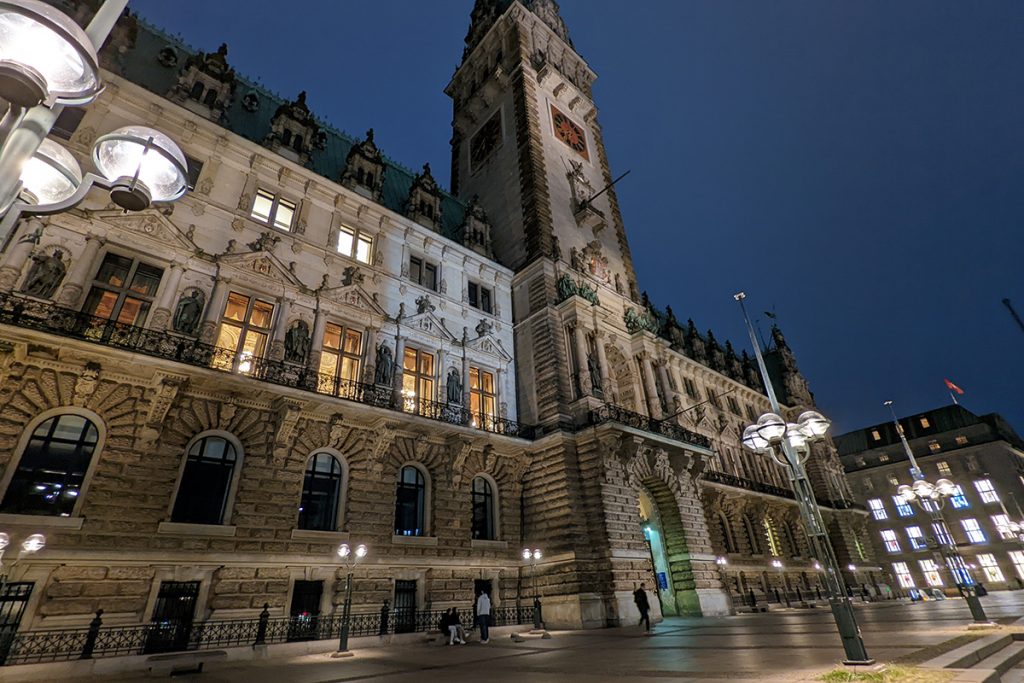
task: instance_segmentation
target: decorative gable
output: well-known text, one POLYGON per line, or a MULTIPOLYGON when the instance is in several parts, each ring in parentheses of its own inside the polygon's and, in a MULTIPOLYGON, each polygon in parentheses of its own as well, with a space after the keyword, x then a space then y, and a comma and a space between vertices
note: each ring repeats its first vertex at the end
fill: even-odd
POLYGON ((355 308, 365 313, 382 318, 386 316, 385 312, 369 294, 359 284, 351 284, 338 287, 320 290, 321 297, 343 305, 355 308))
POLYGON ((227 252, 216 257, 219 264, 234 271, 233 276, 250 284, 264 285, 269 281, 290 286, 303 291, 307 288, 294 274, 294 263, 287 266, 271 251, 276 244, 276 236, 268 234, 247 245, 251 251, 236 253, 227 252))
POLYGON ((406 318, 401 322, 403 326, 418 330, 448 342, 454 342, 458 340, 447 328, 443 320, 434 313, 434 311, 428 308, 422 312, 406 318))
POLYGON ((187 252, 198 254, 201 250, 192 239, 192 227, 188 232, 184 232, 157 210, 151 209, 146 211, 127 213, 123 211, 98 211, 93 215, 97 218, 116 228, 120 228, 130 232, 141 241, 147 241, 151 243, 154 250, 165 250, 168 245, 176 245, 187 252))
POLYGON ((264 140, 264 145, 277 153, 298 163, 305 165, 309 163, 312 151, 316 149, 323 149, 326 142, 326 133, 321 130, 306 103, 306 91, 301 91, 295 101, 279 106, 271 121, 271 131, 264 140))
POLYGON ((429 163, 423 165, 423 172, 416 175, 412 184, 406 206, 406 215, 415 221, 436 231, 441 227, 441 189, 432 175, 429 163))
POLYGON ((200 52, 188 58, 174 88, 168 95, 168 99, 178 103, 195 112, 205 116, 215 121, 219 121, 230 104, 236 87, 236 77, 234 69, 229 66, 226 60, 228 49, 226 44, 221 44, 217 51, 212 53, 200 52))
POLYGON ((374 142, 374 132, 372 128, 366 132, 366 139, 351 147, 340 180, 341 184, 369 198, 379 202, 382 198, 385 168, 384 161, 379 149, 374 142))
POLYGON ((474 195, 467 206, 464 220, 461 227, 463 245, 488 258, 493 258, 493 252, 491 240, 491 228, 484 210, 480 204, 478 196, 474 195))

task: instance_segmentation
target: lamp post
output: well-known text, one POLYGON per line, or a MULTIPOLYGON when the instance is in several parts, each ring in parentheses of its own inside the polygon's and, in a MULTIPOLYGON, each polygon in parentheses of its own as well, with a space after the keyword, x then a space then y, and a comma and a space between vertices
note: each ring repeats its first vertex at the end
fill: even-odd
POLYGON ((16 565, 27 556, 32 555, 42 550, 46 544, 46 537, 42 534, 32 534, 24 538, 20 544, 18 553, 13 562, 4 562, 4 555, 11 542, 9 534, 0 531, 0 598, 4 595, 6 587, 16 565))
POLYGON ((531 563, 532 567, 531 577, 532 579, 533 604, 533 612, 534 630, 542 630, 541 608, 541 604, 537 590, 536 577, 536 569, 537 563, 543 556, 541 549, 535 549, 523 548, 522 555, 523 560, 531 563))
POLYGON ((367 545, 360 544, 354 548, 350 547, 348 543, 342 543, 337 550, 337 554, 348 571, 346 579, 346 589, 340 633, 338 651, 331 656, 351 656, 348 646, 348 642, 352 599, 352 593, 353 571, 355 567, 368 553, 367 545))
POLYGON ((796 424, 788 423, 781 417, 780 407, 755 334, 744 306, 745 293, 740 292, 733 296, 740 305, 772 411, 763 415, 756 424, 747 427, 743 435, 744 446, 761 453, 767 453, 778 463, 787 468, 791 484, 802 515, 813 555, 823 566, 831 609, 839 631, 846 656, 844 663, 850 665, 867 665, 873 663, 867 652, 856 621, 852 604, 846 592, 837 561, 804 466, 810 452, 810 444, 825 438, 830 422, 816 411, 806 411, 800 415, 796 424))
POLYGON ((953 481, 942 477, 933 483, 927 480, 917 462, 896 416, 892 401, 885 401, 884 405, 889 408, 891 414, 903 447, 910 463, 910 471, 913 481, 910 485, 902 484, 897 489, 897 495, 907 503, 914 502, 930 515, 936 535, 940 553, 944 562, 951 573, 956 587, 966 601, 975 624, 984 625, 991 624, 978 597, 966 563, 956 547, 942 513, 946 500, 956 494, 957 486, 953 481))

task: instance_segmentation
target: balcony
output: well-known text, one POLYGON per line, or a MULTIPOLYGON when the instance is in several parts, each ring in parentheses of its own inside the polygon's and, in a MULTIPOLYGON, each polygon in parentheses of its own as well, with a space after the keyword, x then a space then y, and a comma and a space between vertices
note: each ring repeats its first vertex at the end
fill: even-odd
POLYGON ((30 329, 222 373, 246 377, 257 381, 422 417, 449 424, 470 427, 505 436, 533 439, 533 428, 505 418, 474 415, 465 407, 421 399, 415 400, 411 406, 388 387, 345 380, 323 374, 308 366, 254 357, 246 357, 243 371, 233 370, 236 360, 234 351, 163 331, 132 326, 13 294, 0 294, 0 323, 26 329, 30 329))
POLYGON ((673 422, 655 420, 612 404, 607 403, 590 411, 588 425, 594 426, 609 422, 619 423, 625 426, 665 437, 669 439, 705 449, 711 449, 711 443, 709 438, 686 429, 673 422))
POLYGON ((752 480, 723 472, 712 470, 704 471, 703 479, 708 482, 716 483, 760 493, 791 499, 796 499, 792 490, 752 480))

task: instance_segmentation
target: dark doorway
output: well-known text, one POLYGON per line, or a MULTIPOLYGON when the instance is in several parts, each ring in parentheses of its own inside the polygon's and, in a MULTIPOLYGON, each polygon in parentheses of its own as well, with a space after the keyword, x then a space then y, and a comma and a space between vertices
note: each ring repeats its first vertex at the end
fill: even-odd
POLYGON ((0 597, 0 665, 5 662, 34 586, 33 582, 12 582, 4 585, 0 597))
POLYGON ((415 617, 417 588, 415 580, 396 580, 395 585, 394 614, 394 627, 396 633, 407 633, 415 631, 416 621, 415 617))
POLYGON ((492 615, 493 613, 493 601, 494 597, 492 587, 492 581, 484 579, 474 579, 474 586, 473 617, 473 622, 475 625, 477 619, 476 600, 482 593, 486 592, 492 602, 492 615))
POLYGON ((320 608, 323 591, 323 581, 296 580, 294 584, 290 612, 291 620, 289 624, 288 641, 312 640, 316 639, 320 618, 320 608))
POLYGON ((188 649, 200 583, 199 581, 189 582, 163 581, 160 586, 152 619, 144 650, 145 653, 170 652, 188 649))

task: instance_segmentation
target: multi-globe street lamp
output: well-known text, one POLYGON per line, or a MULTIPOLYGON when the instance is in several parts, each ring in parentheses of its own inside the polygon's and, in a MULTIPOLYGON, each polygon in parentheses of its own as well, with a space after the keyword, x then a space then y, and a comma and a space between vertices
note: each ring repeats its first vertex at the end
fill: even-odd
POLYGON ((46 544, 46 539, 43 534, 37 533, 26 536, 19 545, 19 552, 12 562, 4 562, 4 556, 11 543, 11 536, 5 532, 0 532, 0 595, 2 595, 17 564, 27 556, 32 555, 42 550, 46 544))
POLYGON ((529 562, 532 566, 531 577, 532 581, 533 603, 533 612, 534 630, 542 630, 541 605, 539 595, 537 591, 536 574, 537 563, 543 556, 542 550, 535 548, 533 549, 527 548, 522 549, 522 557, 525 562, 529 562))
POLYGON ((915 503, 923 510, 929 513, 932 520, 939 552, 945 564, 950 571, 955 585, 960 593, 965 599, 975 623, 987 625, 992 623, 987 617, 978 595, 967 565, 957 548, 942 513, 946 501, 958 493, 958 486, 948 478, 940 478, 934 482, 928 481, 919 466, 896 416, 892 401, 885 401, 884 405, 889 408, 904 450, 910 464, 910 473, 913 479, 912 483, 898 486, 897 495, 906 503, 915 503))
POLYGON ((852 603, 847 593, 827 531, 804 465, 810 454, 812 443, 825 439, 830 422, 819 413, 807 410, 800 415, 796 423, 790 423, 783 419, 781 409, 758 342, 744 305, 745 293, 740 292, 733 296, 741 308, 772 411, 762 415, 756 423, 747 427, 743 434, 743 445, 759 453, 766 453, 786 469, 802 516, 813 555, 822 565, 831 608, 842 642, 846 656, 844 663, 850 665, 865 665, 873 663, 866 650, 855 616, 852 603))
POLYGON ((342 622, 340 627, 339 646, 335 656, 347 656, 352 654, 348 648, 348 642, 352 601, 352 586, 355 566, 369 553, 366 544, 360 544, 353 548, 347 543, 341 543, 337 549, 337 554, 343 564, 348 570, 346 581, 346 588, 343 606, 342 622))

